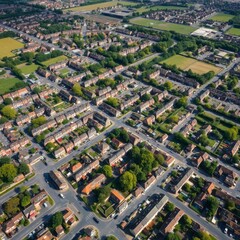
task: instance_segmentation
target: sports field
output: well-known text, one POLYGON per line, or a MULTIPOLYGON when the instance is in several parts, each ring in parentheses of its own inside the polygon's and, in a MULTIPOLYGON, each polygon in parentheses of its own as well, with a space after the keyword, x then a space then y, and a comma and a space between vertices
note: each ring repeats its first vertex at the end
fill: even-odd
POLYGON ((234 16, 235 15, 220 13, 217 14, 209 19, 211 19, 211 20, 219 22, 227 22, 233 18, 234 16))
POLYGON ((48 67, 49 66, 56 63, 66 60, 68 58, 66 56, 62 55, 63 56, 59 56, 55 58, 50 59, 44 62, 42 62, 42 64, 48 67))
POLYGON ((153 28, 161 30, 169 31, 173 31, 179 33, 186 34, 186 35, 191 33, 197 29, 197 28, 192 27, 190 26, 178 24, 164 22, 156 20, 148 19, 139 17, 130 20, 131 23, 134 24, 147 27, 153 28))
POLYGON ((215 73, 216 74, 220 72, 221 70, 221 68, 215 66, 195 59, 186 57, 181 55, 175 55, 163 61, 162 63, 165 63, 169 65, 175 65, 179 68, 185 71, 188 71, 190 68, 194 73, 201 74, 199 75, 206 73, 210 71, 214 71, 215 73))
POLYGON ((124 1, 109 1, 111 2, 106 2, 95 4, 94 4, 83 6, 76 7, 72 8, 64 9, 64 11, 72 11, 76 12, 87 11, 92 11, 98 9, 110 7, 116 6, 117 4, 121 4, 125 6, 132 6, 137 5, 137 3, 124 1))
POLYGON ((240 36, 240 28, 230 28, 226 33, 230 35, 240 36))
POLYGON ((154 11, 159 10, 182 10, 186 9, 186 7, 170 6, 154 6, 152 7, 141 7, 136 10, 136 12, 141 13, 146 12, 152 10, 154 11))
POLYGON ((4 39, 0 39, 0 59, 1 59, 6 56, 6 57, 10 57, 15 55, 11 52, 14 50, 22 48, 24 45, 20 42, 19 42, 16 40, 12 38, 2 38, 4 39))
POLYGON ((22 81, 16 78, 2 78, 4 79, 0 79, 0 95, 1 95, 10 91, 11 88, 15 86, 16 82, 17 83, 22 81))
POLYGON ((38 69, 39 65, 33 64, 29 65, 25 64, 20 64, 22 65, 18 65, 18 67, 22 72, 24 75, 30 74, 34 72, 38 69))

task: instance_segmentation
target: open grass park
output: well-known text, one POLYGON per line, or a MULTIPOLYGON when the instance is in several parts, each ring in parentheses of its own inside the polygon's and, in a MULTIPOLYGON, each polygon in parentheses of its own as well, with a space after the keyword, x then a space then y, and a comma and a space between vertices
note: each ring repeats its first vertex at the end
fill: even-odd
POLYGON ((30 64, 24 64, 26 63, 19 65, 18 67, 22 72, 25 76, 26 75, 30 74, 34 72, 38 69, 39 65, 33 64, 35 63, 28 65, 30 64))
POLYGON ((209 19, 211 19, 211 20, 219 22, 227 22, 233 18, 234 16, 234 15, 222 13, 218 13, 209 19))
POLYGON ((227 32, 227 34, 236 36, 240 36, 240 28, 230 28, 227 32))
POLYGON ((151 28, 160 29, 158 30, 173 31, 179 33, 186 34, 186 35, 191 33, 198 29, 191 26, 183 25, 179 24, 169 23, 161 21, 149 19, 139 17, 130 20, 131 23, 134 24, 151 28))
POLYGON ((0 80, 0 95, 4 94, 10 91, 12 87, 14 87, 16 83, 20 82, 22 81, 17 78, 3 78, 1 79, 0 80))
POLYGON ((49 60, 42 62, 42 64, 48 67, 49 66, 56 63, 66 60, 67 58, 67 57, 63 55, 61 56, 57 56, 59 57, 49 59, 49 60))
POLYGON ((206 63, 201 61, 195 60, 197 59, 187 57, 180 55, 175 55, 163 61, 162 63, 165 63, 169 65, 175 65, 179 68, 185 71, 188 71, 190 68, 194 73, 201 74, 199 75, 204 74, 210 71, 214 71, 215 73, 216 74, 220 72, 221 70, 222 69, 211 64, 206 63))
POLYGON ((2 38, 4 39, 0 39, 0 59, 2 59, 4 57, 11 57, 15 55, 11 52, 13 51, 21 48, 24 46, 23 43, 20 42, 12 38, 2 38))
POLYGON ((87 11, 91 11, 104 8, 116 6, 118 4, 120 4, 126 6, 133 6, 138 4, 134 2, 120 1, 109 1, 111 2, 106 2, 94 4, 83 6, 71 8, 66 9, 63 11, 72 11, 76 12, 87 11))
POLYGON ((141 7, 136 10, 136 12, 141 13, 147 12, 151 10, 153 11, 160 10, 182 10, 186 9, 186 7, 174 6, 155 6, 151 7, 143 6, 145 7, 141 7))

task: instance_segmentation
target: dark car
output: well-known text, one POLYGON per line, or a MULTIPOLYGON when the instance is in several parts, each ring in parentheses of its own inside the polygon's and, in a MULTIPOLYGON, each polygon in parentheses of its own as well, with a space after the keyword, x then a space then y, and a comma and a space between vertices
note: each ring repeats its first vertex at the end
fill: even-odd
POLYGON ((93 217, 93 220, 97 223, 99 223, 99 220, 95 217, 93 217))

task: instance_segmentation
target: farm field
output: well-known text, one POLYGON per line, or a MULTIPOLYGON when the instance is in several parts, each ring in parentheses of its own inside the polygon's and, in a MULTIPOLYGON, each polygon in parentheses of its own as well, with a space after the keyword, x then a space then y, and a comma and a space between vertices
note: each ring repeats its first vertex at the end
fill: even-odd
POLYGON ((0 79, 0 95, 4 94, 10 91, 11 88, 15 86, 15 84, 20 82, 22 81, 16 78, 2 78, 4 79, 0 79))
POLYGON ((162 63, 165 63, 169 65, 175 65, 179 68, 185 71, 187 71, 190 69, 195 73, 199 74, 203 74, 208 72, 210 71, 214 71, 215 73, 216 74, 221 71, 221 68, 215 66, 210 64, 199 61, 195 59, 186 57, 179 55, 175 55, 163 61, 162 63))
POLYGON ((2 59, 4 57, 10 57, 15 55, 11 52, 14 50, 22 48, 24 45, 20 42, 19 42, 16 40, 12 38, 2 38, 4 39, 0 39, 0 46, 4 46, 5 47, 0 47, 0 59, 2 59))
POLYGON ((230 28, 226 33, 230 35, 240 36, 240 29, 238 28, 230 28))
POLYGON ((217 14, 209 19, 211 19, 211 20, 219 22, 227 22, 233 18, 234 16, 235 15, 220 13, 217 14))
POLYGON ((64 11, 72 11, 76 12, 85 11, 90 11, 95 10, 99 8, 104 8, 116 6, 117 4, 121 4, 127 6, 132 6, 137 5, 137 3, 124 1, 109 1, 111 2, 106 2, 95 4, 88 5, 65 9, 64 11))
POLYGON ((56 63, 66 60, 68 58, 66 56, 62 55, 63 56, 59 56, 55 58, 50 59, 46 61, 42 62, 42 64, 48 67, 49 66, 56 63))
POLYGON ((130 20, 131 23, 134 24, 147 27, 153 28, 161 30, 169 31, 173 31, 179 33, 186 34, 186 35, 191 33, 197 29, 195 28, 190 26, 178 24, 164 22, 156 20, 149 19, 143 18, 139 17, 141 18, 135 18, 130 20))
POLYGON ((22 64, 17 67, 22 71, 23 75, 24 73, 25 75, 30 74, 34 72, 38 69, 39 66, 35 64, 28 65, 26 64, 22 64))
POLYGON ((141 7, 136 10, 136 12, 141 13, 146 12, 152 10, 176 10, 186 9, 186 7, 170 6, 154 6, 152 7, 141 7))

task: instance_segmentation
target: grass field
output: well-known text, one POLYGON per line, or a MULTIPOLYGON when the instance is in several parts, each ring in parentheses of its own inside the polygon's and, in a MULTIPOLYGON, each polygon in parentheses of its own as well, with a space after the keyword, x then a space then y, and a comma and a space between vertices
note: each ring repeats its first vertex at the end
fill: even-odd
POLYGON ((127 6, 132 6, 137 5, 137 3, 124 1, 109 1, 111 2, 106 2, 95 4, 88 5, 65 9, 64 11, 72 11, 76 12, 85 11, 90 11, 103 8, 112 7, 118 5, 116 4, 121 4, 127 6))
POLYGON ((226 33, 230 35, 240 36, 240 28, 230 28, 226 33))
POLYGON ((181 10, 186 9, 185 7, 169 6, 155 6, 153 7, 141 7, 136 10, 136 12, 141 13, 146 12, 152 10, 154 11, 159 10, 181 10))
POLYGON ((164 22, 156 20, 149 19, 143 18, 135 18, 130 20, 131 23, 134 24, 143 26, 157 29, 162 30, 169 31, 173 31, 179 33, 185 34, 189 34, 198 29, 190 26, 178 24, 164 22))
POLYGON ((63 55, 61 56, 59 56, 55 58, 50 59, 44 62, 42 62, 42 64, 48 67, 50 65, 63 61, 67 59, 67 57, 63 55))
POLYGON ((20 42, 19 42, 12 38, 2 38, 4 39, 0 39, 0 59, 1 59, 6 56, 6 57, 10 57, 15 55, 11 52, 14 50, 22 48, 24 45, 20 42))
POLYGON ((209 19, 211 19, 211 20, 219 22, 227 22, 233 18, 234 16, 235 15, 220 13, 217 14, 209 19))
POLYGON ((24 75, 30 74, 34 72, 38 69, 39 66, 35 64, 28 65, 26 64, 22 64, 18 66, 18 67, 22 72, 24 75))
POLYGON ((187 71, 190 69, 195 73, 199 74, 203 74, 208 72, 210 71, 214 71, 216 74, 221 71, 221 68, 217 67, 213 65, 202 62, 195 59, 186 57, 179 55, 175 55, 163 61, 163 63, 165 63, 169 65, 175 65, 179 68, 185 71, 187 71))
POLYGON ((1 95, 10 91, 11 88, 15 86, 16 82, 17 83, 22 81, 16 78, 6 78, 4 79, 0 79, 0 95, 1 95))

